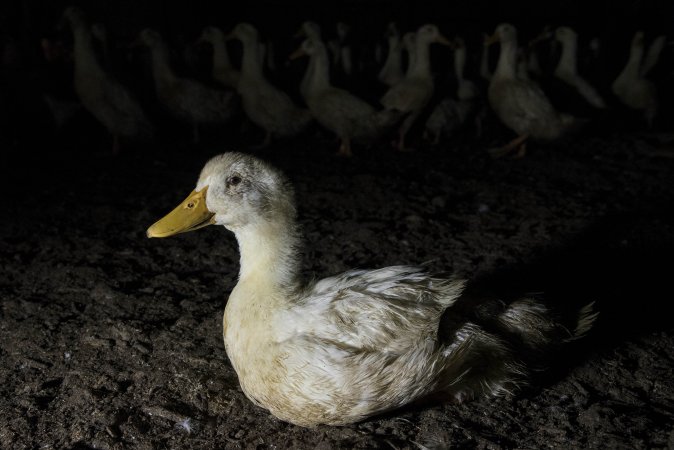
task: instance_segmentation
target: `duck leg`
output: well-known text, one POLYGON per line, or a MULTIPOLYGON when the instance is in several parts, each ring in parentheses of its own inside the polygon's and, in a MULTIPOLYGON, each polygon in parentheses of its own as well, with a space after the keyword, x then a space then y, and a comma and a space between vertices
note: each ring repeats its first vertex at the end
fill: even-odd
POLYGON ((492 157, 497 158, 505 156, 513 151, 517 150, 519 157, 523 156, 526 152, 525 141, 529 138, 529 134, 524 134, 517 137, 504 146, 503 147, 490 149, 488 151, 492 157), (520 148, 524 145, 524 149, 520 148))
POLYGON ((351 149, 350 143, 350 139, 346 137, 342 137, 344 138, 341 138, 341 143, 338 151, 335 156, 345 157, 349 157, 353 156, 351 149))

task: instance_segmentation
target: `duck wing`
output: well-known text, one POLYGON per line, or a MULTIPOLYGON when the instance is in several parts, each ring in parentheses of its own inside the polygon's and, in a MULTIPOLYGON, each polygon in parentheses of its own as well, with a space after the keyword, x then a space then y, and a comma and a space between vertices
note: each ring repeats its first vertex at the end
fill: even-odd
POLYGON ((453 304, 463 290, 464 282, 459 280, 433 278, 421 268, 407 266, 396 266, 372 271, 352 271, 316 282, 305 294, 301 302, 293 310, 294 317, 290 323, 299 324, 292 334, 313 340, 319 340, 339 348, 377 353, 402 354, 417 346, 420 342, 429 343, 437 340, 440 317, 447 307, 453 304))

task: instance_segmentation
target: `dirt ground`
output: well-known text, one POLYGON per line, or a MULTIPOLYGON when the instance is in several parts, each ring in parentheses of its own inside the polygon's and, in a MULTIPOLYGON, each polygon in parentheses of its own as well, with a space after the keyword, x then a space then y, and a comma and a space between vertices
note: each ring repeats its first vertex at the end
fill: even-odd
POLYGON ((164 240, 147 240, 144 230, 193 190, 200 168, 210 155, 242 147, 220 143, 195 149, 168 144, 154 150, 128 152, 117 158, 97 154, 84 146, 58 150, 16 147, 2 163, 4 210, 0 228, 0 448, 96 448, 100 449, 225 448, 412 448, 549 448, 674 449, 674 328, 670 311, 674 228, 673 159, 654 156, 659 142, 649 135, 627 132, 578 137, 550 146, 533 145, 527 158, 492 160, 483 151, 491 143, 463 141, 406 154, 395 154, 385 147, 361 150, 349 161, 333 157, 334 142, 309 137, 276 144, 260 155, 284 169, 294 181, 306 243, 304 269, 308 275, 327 276, 347 269, 427 262, 433 270, 455 272, 474 281, 473 287, 507 295, 516 292, 543 292, 546 299, 570 308, 594 300, 601 315, 591 335, 563 353, 552 355, 551 368, 534 379, 531 386, 512 398, 480 399, 462 404, 435 404, 405 409, 352 426, 305 429, 279 421, 246 399, 225 353, 221 332, 223 310, 238 273, 238 252, 233 235, 218 226, 164 240))

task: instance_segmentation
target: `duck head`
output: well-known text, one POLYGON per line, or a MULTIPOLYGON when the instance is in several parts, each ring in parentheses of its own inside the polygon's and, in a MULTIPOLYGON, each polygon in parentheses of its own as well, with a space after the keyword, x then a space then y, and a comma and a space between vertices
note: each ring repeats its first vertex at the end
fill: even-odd
POLYGON ((453 43, 440 33, 438 26, 431 24, 421 26, 416 33, 416 39, 419 41, 431 43, 437 43, 451 47, 452 47, 453 43))
POLYGON ((400 34, 396 23, 394 22, 389 22, 386 29, 385 36, 387 38, 399 38, 400 34))
POLYGON ((575 31, 568 27, 562 26, 564 27, 558 27, 555 31, 554 36, 557 41, 561 43, 566 43, 577 39, 577 35, 575 31))
POLYGON ((160 46, 163 42, 160 34, 156 31, 152 29, 146 28, 141 31, 139 35, 137 43, 144 45, 150 48, 154 48, 160 46))
POLYGON ((205 42, 212 43, 216 42, 225 38, 223 31, 219 28, 214 26, 205 26, 197 42, 205 42))
POLYGON ((321 30, 320 26, 316 22, 310 21, 306 21, 301 24, 299 29, 294 36, 295 38, 304 37, 314 39, 321 39, 321 30))
POLYGON ((237 39, 244 43, 248 42, 251 43, 256 43, 258 40, 258 32, 256 28, 252 25, 248 23, 238 23, 226 37, 228 39, 237 39))
POLYGON ((324 44, 319 40, 309 38, 304 40, 298 49, 293 52, 289 57, 290 60, 294 60, 303 56, 311 56, 318 53, 320 51, 325 49, 324 44))
POLYGON ((88 26, 88 21, 86 13, 81 9, 75 6, 70 6, 65 9, 57 26, 57 27, 61 32, 69 27, 73 29, 80 27, 84 27, 88 26))
POLYGON ((213 157, 203 168, 195 188, 183 202, 167 215, 148 228, 146 236, 160 238, 195 230, 214 224, 223 226, 236 233, 243 230, 260 228, 269 225, 294 221, 296 213, 292 186, 282 173, 261 160, 245 154, 232 152, 213 157))
POLYGON ((512 24, 504 23, 497 26, 493 35, 487 38, 484 42, 486 46, 491 45, 497 42, 505 43, 510 42, 516 42, 517 38, 517 33, 516 29, 512 24))

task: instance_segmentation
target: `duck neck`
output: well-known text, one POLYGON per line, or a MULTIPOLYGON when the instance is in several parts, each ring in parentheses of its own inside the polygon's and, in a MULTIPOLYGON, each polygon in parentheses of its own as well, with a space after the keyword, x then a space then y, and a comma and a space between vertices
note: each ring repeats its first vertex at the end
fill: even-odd
POLYGON ((257 39, 246 39, 242 41, 243 47, 243 54, 241 68, 241 76, 248 78, 263 78, 263 70, 260 58, 260 50, 257 39))
POLYGON ((384 68, 389 71, 400 71, 401 62, 400 41, 399 37, 395 36, 390 36, 388 39, 388 52, 386 60, 384 64, 384 68))
POLYGON ((213 73, 215 74, 220 73, 231 69, 231 64, 226 46, 226 43, 223 36, 219 36, 211 41, 213 48, 213 73))
POLYGON ((73 28, 74 61, 75 69, 77 73, 97 71, 101 70, 100 66, 97 60, 93 44, 93 38, 86 24, 75 24, 73 28))
POLYGON ((562 54, 555 70, 556 75, 576 75, 577 71, 577 63, 576 59, 577 47, 577 39, 573 38, 574 39, 567 39, 562 42, 562 54))
POLYGON ((169 52, 167 47, 164 42, 158 42, 151 48, 153 77, 154 77, 157 87, 166 83, 170 83, 174 81, 176 77, 175 76, 169 62, 169 52))
POLYGON ((623 78, 635 79, 639 77, 640 70, 643 57, 643 46, 636 45, 632 45, 630 52, 629 58, 627 63, 620 75, 619 78, 623 78))
POLYGON ((423 77, 430 78, 430 59, 429 50, 430 46, 428 42, 417 38, 414 48, 414 55, 412 59, 412 66, 409 75, 412 77, 423 77))
POLYGON ((494 74, 495 77, 504 78, 516 78, 517 54, 517 44, 516 40, 511 40, 509 41, 501 42, 501 47, 496 70, 494 74))
POLYGON ((295 225, 290 219, 285 221, 268 222, 246 227, 235 232, 241 256, 240 263, 239 284, 258 291, 268 291, 273 292, 294 290, 299 286, 298 274, 300 237, 295 225))
POLYGON ((320 46, 311 56, 311 61, 306 70, 312 72, 308 74, 308 88, 310 92, 327 88, 330 86, 329 65, 327 52, 324 46, 320 46))

